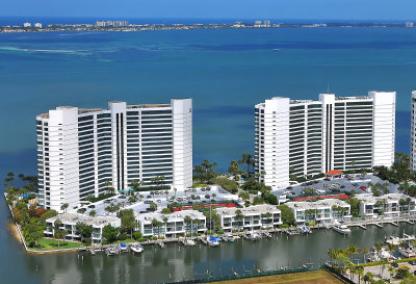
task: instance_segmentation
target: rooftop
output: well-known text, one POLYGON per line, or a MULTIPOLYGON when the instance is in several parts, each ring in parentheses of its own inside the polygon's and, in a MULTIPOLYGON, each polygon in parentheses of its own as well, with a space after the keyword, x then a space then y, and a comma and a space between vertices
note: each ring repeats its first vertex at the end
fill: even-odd
POLYGON ((47 219, 47 222, 56 222, 54 221, 59 220, 64 224, 77 224, 78 222, 85 223, 85 224, 97 227, 101 227, 106 225, 109 224, 115 225, 116 224, 120 225, 120 220, 118 217, 110 216, 99 216, 93 217, 82 214, 76 213, 61 213, 56 216, 47 219))
POLYGON ((226 215, 230 216, 235 215, 237 210, 241 211, 243 215, 256 214, 274 213, 279 212, 280 214, 280 211, 276 206, 267 204, 262 204, 258 205, 255 205, 243 208, 219 208, 215 209, 218 214, 222 215, 226 215))
POLYGON ((348 207, 351 206, 347 203, 341 200, 335 199, 322 199, 324 200, 319 200, 315 202, 290 202, 286 203, 287 206, 291 208, 301 209, 306 210, 311 209, 326 208, 332 208, 332 206, 348 207))
POLYGON ((380 200, 394 201, 398 201, 401 199, 405 199, 410 198, 414 200, 415 199, 401 193, 390 193, 388 194, 383 195, 379 196, 374 196, 371 194, 360 194, 356 195, 356 198, 362 201, 369 203, 374 203, 380 200))
POLYGON ((153 212, 140 214, 136 212, 135 213, 136 219, 137 219, 142 222, 152 222, 153 218, 161 222, 163 222, 164 218, 168 218, 168 221, 181 220, 188 216, 193 220, 197 219, 202 220, 200 219, 205 219, 205 215, 201 212, 196 210, 182 210, 184 211, 179 211, 168 214, 164 214, 157 212, 153 212))

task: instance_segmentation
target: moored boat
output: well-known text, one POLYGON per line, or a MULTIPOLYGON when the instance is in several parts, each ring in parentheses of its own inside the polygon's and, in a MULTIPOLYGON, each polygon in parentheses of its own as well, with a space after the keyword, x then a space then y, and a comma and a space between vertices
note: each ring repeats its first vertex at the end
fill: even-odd
POLYGON ((120 243, 119 246, 119 251, 122 252, 127 252, 128 248, 127 244, 125 243, 120 243))
POLYGON ((345 225, 338 225, 333 227, 333 230, 341 234, 346 235, 350 234, 351 233, 351 229, 349 228, 345 225))
POLYGON ((108 247, 105 251, 107 256, 118 255, 120 252, 119 248, 116 246, 111 246, 113 247, 108 247))
POLYGON ((207 239, 206 239, 208 246, 213 247, 219 246, 220 244, 220 238, 218 237, 211 236, 207 236, 207 239))
POLYGON ((135 243, 131 245, 130 246, 130 250, 134 253, 139 254, 143 252, 144 250, 143 246, 139 243, 135 243))

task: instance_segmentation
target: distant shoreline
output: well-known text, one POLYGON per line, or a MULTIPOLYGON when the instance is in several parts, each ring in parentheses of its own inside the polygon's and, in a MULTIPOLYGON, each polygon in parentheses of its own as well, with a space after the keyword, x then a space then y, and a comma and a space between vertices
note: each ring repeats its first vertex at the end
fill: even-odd
POLYGON ((240 22, 230 23, 220 23, 186 24, 182 23, 176 24, 165 24, 161 23, 157 24, 152 23, 144 24, 129 24, 125 21, 97 21, 97 24, 50 24, 43 26, 42 23, 24 23, 21 25, 4 25, 0 26, 0 33, 43 32, 131 32, 148 31, 171 30, 199 30, 203 29, 207 30, 222 29, 278 29, 291 28, 295 29, 328 28, 393 28, 416 29, 416 23, 412 22, 388 23, 372 23, 362 22, 350 23, 346 22, 332 23, 273 23, 269 21, 257 21, 253 23, 240 22))

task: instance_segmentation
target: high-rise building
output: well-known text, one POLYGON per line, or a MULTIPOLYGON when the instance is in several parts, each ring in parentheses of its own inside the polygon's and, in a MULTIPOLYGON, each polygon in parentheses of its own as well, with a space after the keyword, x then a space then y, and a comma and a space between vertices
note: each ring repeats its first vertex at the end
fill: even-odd
POLYGON ((124 102, 109 102, 109 109, 80 109, 76 107, 59 107, 37 116, 38 171, 39 183, 39 201, 44 207, 59 210, 64 203, 75 206, 90 196, 97 196, 113 187, 117 190, 124 190, 130 187, 133 182, 139 182, 144 186, 152 186, 156 183, 165 185, 180 191, 192 185, 192 99, 172 100, 170 104, 158 104, 128 105, 124 102))
POLYGON ((256 169, 260 180, 271 187, 283 187, 289 185, 289 176, 309 176, 327 172, 331 170, 348 170, 367 169, 377 166, 383 166, 390 167, 394 161, 395 133, 395 92, 369 92, 368 96, 356 97, 337 97, 333 94, 320 94, 320 101, 300 100, 291 100, 279 97, 268 100, 255 106, 255 151, 256 169))
POLYGON ((410 130, 411 136, 411 158, 410 156, 411 162, 411 167, 413 171, 416 171, 416 90, 412 91, 411 104, 411 132, 410 130))

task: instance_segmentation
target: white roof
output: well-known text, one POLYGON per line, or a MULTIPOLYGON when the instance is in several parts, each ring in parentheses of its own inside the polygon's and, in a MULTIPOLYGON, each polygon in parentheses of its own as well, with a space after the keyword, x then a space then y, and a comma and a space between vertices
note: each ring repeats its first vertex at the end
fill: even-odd
POLYGON ((297 209, 304 210, 313 209, 332 208, 332 206, 349 207, 350 207, 350 205, 344 201, 337 199, 323 199, 313 202, 291 202, 285 203, 287 206, 293 209, 297 209))
POLYGON ((229 208, 227 207, 215 209, 218 214, 231 216, 235 215, 237 210, 241 211, 243 215, 255 215, 269 213, 279 213, 281 212, 276 206, 267 204, 262 204, 258 205, 255 205, 243 208, 235 208, 237 207, 229 208))
POLYGON ((120 226, 121 222, 119 218, 114 216, 97 216, 93 217, 78 213, 61 213, 56 216, 50 218, 45 221, 52 223, 59 219, 64 225, 74 225, 80 222, 95 227, 103 227, 109 224, 116 227, 120 226))

